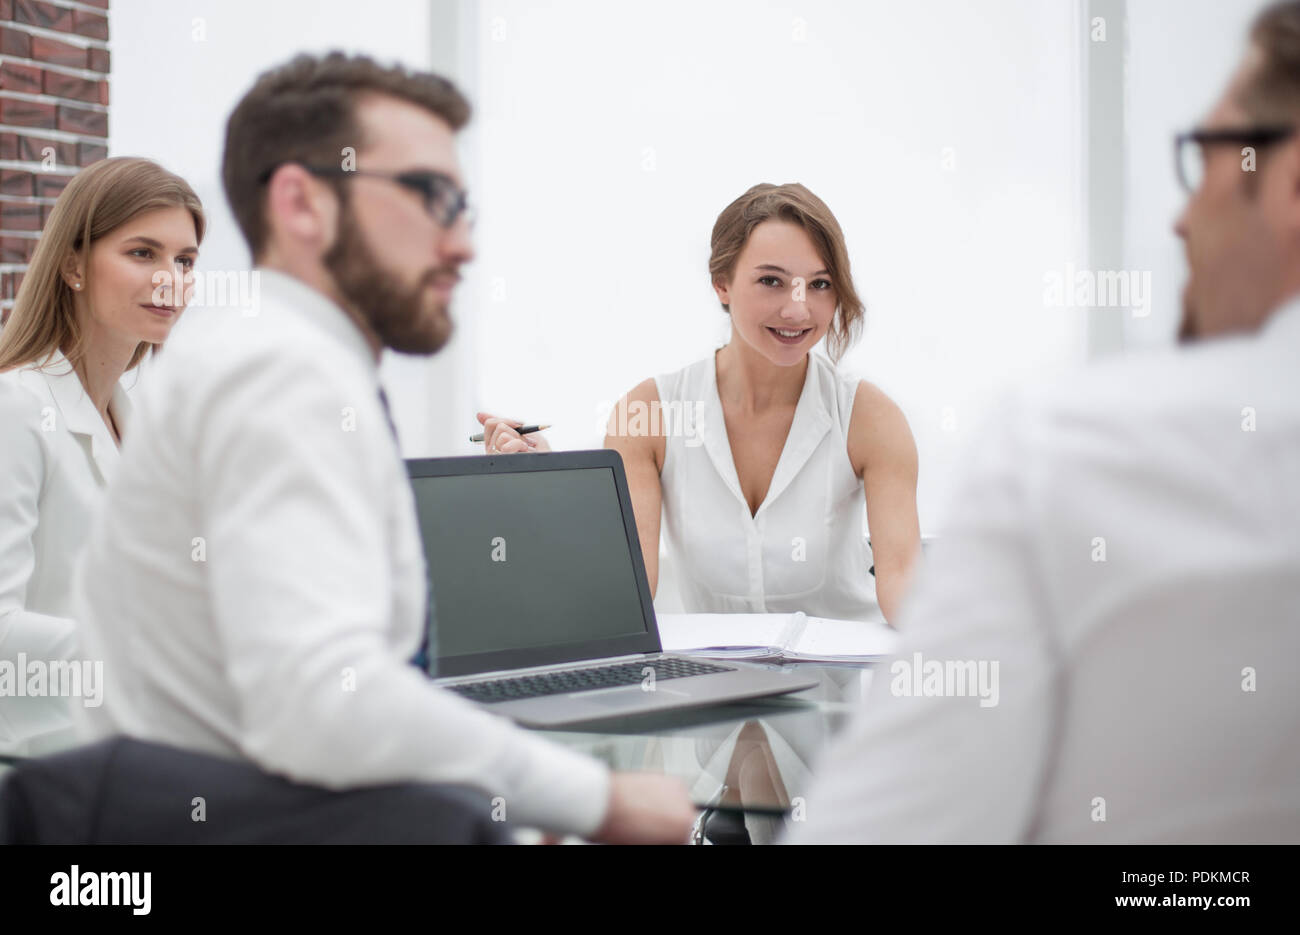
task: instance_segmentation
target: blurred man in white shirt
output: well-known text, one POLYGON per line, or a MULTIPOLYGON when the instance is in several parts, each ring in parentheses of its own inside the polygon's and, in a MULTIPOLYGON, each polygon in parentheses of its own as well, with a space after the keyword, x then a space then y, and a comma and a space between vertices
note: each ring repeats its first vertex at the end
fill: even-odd
POLYGON ((611 773, 603 766, 489 714, 434 686, 408 661, 422 642, 427 580, 410 489, 379 384, 377 364, 383 349, 431 355, 450 337, 449 303, 460 265, 473 257, 454 136, 469 118, 469 105, 447 81, 336 54, 302 57, 263 75, 230 115, 223 168, 226 193, 258 267, 260 300, 252 309, 211 309, 178 327, 141 402, 116 484, 85 552, 78 609, 88 657, 104 660, 105 697, 91 728, 257 763, 268 772, 331 789, 419 781, 478 786, 514 823, 611 842, 686 842, 694 815, 683 784, 668 777, 611 773))
POLYGON ((1177 226, 1190 265, 1179 349, 1106 364, 1068 382, 1013 394, 975 448, 947 525, 900 617, 905 649, 875 672, 868 705, 819 761, 788 834, 791 842, 1300 842, 1300 132, 1300 4, 1288 1, 1261 13, 1240 71, 1201 128, 1179 140, 1181 173, 1190 198, 1177 226))

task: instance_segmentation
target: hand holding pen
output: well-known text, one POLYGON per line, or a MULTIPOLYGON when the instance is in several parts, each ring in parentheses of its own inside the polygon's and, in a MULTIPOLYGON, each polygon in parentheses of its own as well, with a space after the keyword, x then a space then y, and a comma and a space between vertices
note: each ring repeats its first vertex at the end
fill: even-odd
POLYGON ((484 428, 483 433, 471 436, 470 441, 482 441, 488 454, 505 453, 544 452, 552 450, 544 436, 539 434, 550 425, 526 425, 518 420, 507 419, 484 412, 479 412, 475 415, 484 428))

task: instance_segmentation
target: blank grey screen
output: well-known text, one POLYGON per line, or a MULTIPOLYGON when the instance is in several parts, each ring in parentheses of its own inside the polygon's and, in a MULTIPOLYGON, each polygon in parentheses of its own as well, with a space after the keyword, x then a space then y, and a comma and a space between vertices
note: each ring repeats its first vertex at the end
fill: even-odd
POLYGON ((612 470, 606 468, 412 478, 436 611, 437 656, 445 657, 638 635, 646 629, 612 470))

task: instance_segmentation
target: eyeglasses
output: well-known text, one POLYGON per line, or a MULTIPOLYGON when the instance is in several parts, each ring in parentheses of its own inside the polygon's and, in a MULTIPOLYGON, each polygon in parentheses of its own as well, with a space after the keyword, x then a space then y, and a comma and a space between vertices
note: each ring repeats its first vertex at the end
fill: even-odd
POLYGON ((1280 126, 1232 129, 1198 129, 1175 136, 1175 158, 1177 175, 1180 183, 1189 194, 1198 190, 1204 178, 1205 162, 1205 148, 1210 145, 1230 144, 1243 147, 1263 147, 1286 140, 1296 133, 1296 127, 1280 126))
MULTIPOLYGON (((341 177, 364 176, 388 180, 415 192, 421 196, 426 210, 443 228, 451 228, 464 213, 472 226, 473 220, 473 210, 469 205, 467 192, 459 187, 453 179, 445 174, 430 170, 412 170, 395 173, 387 173, 331 167, 300 165, 313 175, 341 177)), ((265 184, 284 163, 279 163, 265 170, 259 177, 259 184, 265 184)))

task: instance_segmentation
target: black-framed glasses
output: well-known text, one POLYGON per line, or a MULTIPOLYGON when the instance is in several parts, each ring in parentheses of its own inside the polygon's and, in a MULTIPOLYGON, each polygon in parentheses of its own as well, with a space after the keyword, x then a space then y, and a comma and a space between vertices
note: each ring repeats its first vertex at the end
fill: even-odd
MULTIPOLYGON (((469 204, 467 192, 459 187, 451 177, 443 173, 431 170, 412 170, 390 173, 332 167, 315 166, 297 163, 313 175, 339 177, 364 176, 388 180, 415 192, 421 196, 426 210, 442 227, 451 228, 464 213, 472 222, 473 210, 469 204)), ((280 163, 265 170, 259 177, 259 184, 265 184, 279 167, 286 163, 280 163)))
POLYGON ((1212 129, 1198 129, 1178 134, 1175 138, 1175 159, 1177 175, 1180 183, 1188 193, 1193 193, 1199 189, 1204 177, 1206 147, 1213 145, 1230 145, 1259 148, 1275 144, 1291 137, 1296 133, 1296 126, 1265 126, 1259 127, 1212 129))

